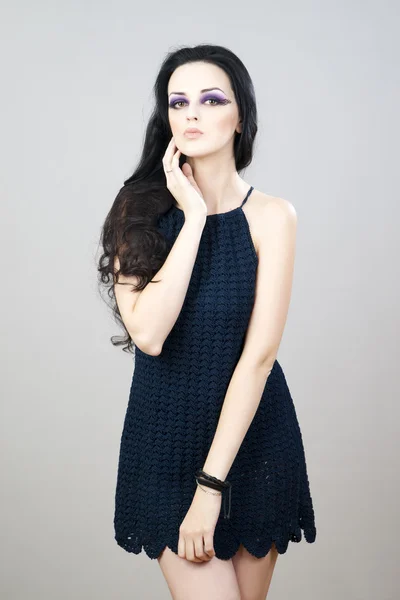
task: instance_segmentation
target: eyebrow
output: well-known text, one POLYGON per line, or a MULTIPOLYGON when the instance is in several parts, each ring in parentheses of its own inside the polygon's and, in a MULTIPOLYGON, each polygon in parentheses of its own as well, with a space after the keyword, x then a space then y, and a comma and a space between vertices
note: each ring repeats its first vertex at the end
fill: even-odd
MULTIPOLYGON (((200 90, 200 94, 201 93, 207 92, 212 90, 216 90, 216 89, 221 91, 221 92, 225 93, 221 88, 217 87, 210 87, 212 88, 207 88, 200 90)), ((174 94, 179 95, 186 95, 185 92, 170 92, 169 96, 170 95, 174 94)))

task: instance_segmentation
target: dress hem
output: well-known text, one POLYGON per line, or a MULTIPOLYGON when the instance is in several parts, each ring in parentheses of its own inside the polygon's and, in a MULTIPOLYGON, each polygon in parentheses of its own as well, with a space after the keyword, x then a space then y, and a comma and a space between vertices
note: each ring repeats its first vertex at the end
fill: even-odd
MULTIPOLYGON (((214 543, 215 556, 222 560, 230 560, 237 552, 241 544, 252 555, 257 558, 262 558, 266 556, 274 543, 279 554, 285 554, 288 548, 289 542, 299 543, 303 538, 302 529, 298 527, 285 537, 276 537, 270 540, 262 547, 258 543, 258 549, 255 548, 253 543, 242 536, 233 543, 229 547, 225 546, 225 551, 216 548, 214 543)), ((139 554, 144 551, 150 559, 157 559, 163 550, 167 547, 178 555, 177 541, 174 535, 175 542, 171 539, 162 542, 158 544, 138 541, 134 543, 130 542, 127 536, 115 535, 114 539, 120 547, 129 553, 139 554)), ((313 543, 316 538, 316 528, 312 525, 304 529, 304 539, 309 543, 313 543)))

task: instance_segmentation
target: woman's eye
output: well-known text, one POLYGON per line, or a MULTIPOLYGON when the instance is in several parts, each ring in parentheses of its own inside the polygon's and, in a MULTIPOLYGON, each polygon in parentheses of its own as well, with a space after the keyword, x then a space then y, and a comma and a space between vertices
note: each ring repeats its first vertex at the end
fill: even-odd
MULTIPOLYGON (((225 104, 229 102, 227 100, 221 101, 219 99, 215 98, 207 98, 204 102, 204 104, 208 102, 211 102, 215 104, 210 104, 213 106, 221 104, 225 104)), ((177 101, 173 102, 169 105, 170 107, 171 108, 175 108, 179 106, 177 105, 181 105, 186 103, 186 101, 182 100, 181 101, 177 101)))
POLYGON ((170 108, 174 108, 179 104, 185 102, 183 101, 178 101, 170 103, 170 108))
POLYGON ((169 108, 177 108, 175 107, 179 104, 181 104, 185 102, 182 100, 180 101, 174 101, 169 104, 169 108))

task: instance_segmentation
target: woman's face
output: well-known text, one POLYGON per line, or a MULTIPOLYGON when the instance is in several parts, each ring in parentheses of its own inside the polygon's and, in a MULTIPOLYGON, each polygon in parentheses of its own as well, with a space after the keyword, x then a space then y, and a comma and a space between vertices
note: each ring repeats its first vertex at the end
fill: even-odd
POLYGON ((228 144, 233 147, 233 138, 236 131, 242 131, 239 121, 238 107, 227 74, 219 67, 210 63, 200 62, 196 62, 183 65, 177 68, 171 76, 168 85, 168 112, 170 126, 178 149, 185 155, 189 157, 200 157, 216 152, 228 144), (203 133, 195 137, 189 137, 184 133, 187 128, 197 128, 203 133))

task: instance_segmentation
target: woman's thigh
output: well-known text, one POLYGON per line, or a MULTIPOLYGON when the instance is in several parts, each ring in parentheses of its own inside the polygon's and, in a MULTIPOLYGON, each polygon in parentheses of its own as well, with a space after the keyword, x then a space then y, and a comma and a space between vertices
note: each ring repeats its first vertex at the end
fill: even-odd
POLYGON ((233 566, 235 570, 240 592, 240 596, 241 600, 264 600, 267 596, 274 569, 278 556, 278 552, 274 543, 266 556, 261 558, 257 558, 248 552, 241 543, 238 551, 232 559, 233 566))
POLYGON ((240 593, 232 560, 222 560, 214 556, 211 560, 202 562, 194 562, 177 555, 167 546, 157 559, 171 593, 173 600, 216 600, 241 600, 240 593))

